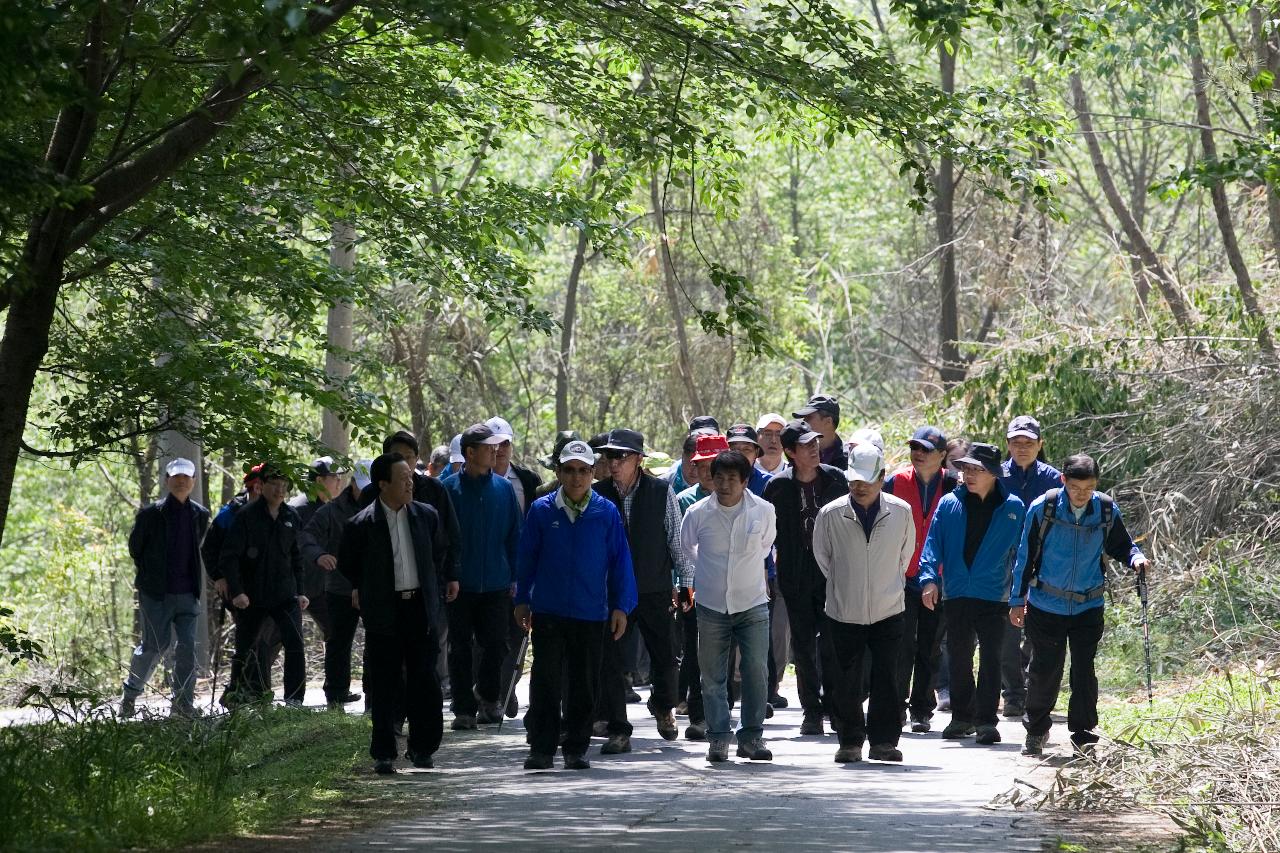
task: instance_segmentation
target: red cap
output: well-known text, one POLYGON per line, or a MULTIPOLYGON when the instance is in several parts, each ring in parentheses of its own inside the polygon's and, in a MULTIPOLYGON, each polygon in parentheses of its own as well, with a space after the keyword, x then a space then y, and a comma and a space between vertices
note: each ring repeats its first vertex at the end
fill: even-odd
POLYGON ((698 435, 694 454, 691 461, 700 461, 715 458, 719 453, 731 450, 726 437, 720 434, 698 435))
POLYGON ((255 480, 261 480, 265 463, 260 463, 253 466, 244 476, 243 481, 246 485, 255 480))

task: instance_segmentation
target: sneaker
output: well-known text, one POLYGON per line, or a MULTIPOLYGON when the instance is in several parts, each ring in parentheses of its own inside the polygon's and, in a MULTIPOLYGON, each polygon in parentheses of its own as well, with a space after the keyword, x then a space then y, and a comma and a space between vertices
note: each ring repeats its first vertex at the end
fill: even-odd
POLYGON ((628 687, 626 691, 626 703, 631 704, 637 704, 643 702, 643 697, 630 687, 628 687))
POLYGON ((1015 700, 1006 700, 1003 707, 1002 716, 1009 719, 1019 719, 1023 717, 1025 713, 1025 705, 1015 700))
POLYGON ((460 714, 455 716, 451 724, 451 729, 455 731, 469 730, 473 730, 478 728, 477 718, 473 715, 460 714))
POLYGON ((1043 754, 1043 749, 1048 739, 1048 734, 1039 735, 1027 734, 1021 754, 1025 756, 1039 756, 1043 754))
POLYGON ((706 740, 707 732, 705 721, 692 721, 686 728, 684 736, 686 740, 699 741, 706 740))
POLYGON ((136 697, 124 695, 121 699, 118 712, 118 716, 122 719, 130 719, 136 715, 136 697))
POLYGON ((592 728, 592 736, 599 738, 609 738, 608 727, 608 723, 605 721, 594 721, 592 728))
POLYGON ((766 746, 763 739, 758 738, 745 743, 739 743, 736 753, 738 757, 745 758, 754 761, 771 761, 773 757, 772 753, 766 746))
POLYGON ((193 720, 200 717, 200 712, 196 706, 191 703, 179 702, 171 705, 169 716, 170 719, 193 720))
POLYGON ((505 707, 505 716, 509 719, 513 719, 519 714, 519 706, 518 697, 513 689, 505 707))
POLYGON ((778 693, 775 693, 768 698, 768 704, 777 709, 784 709, 788 707, 789 703, 785 697, 778 693))
POLYGON ((767 719, 771 719, 774 715, 774 707, 766 702, 764 718, 767 719))
POLYGON ((940 712, 949 712, 952 708, 949 690, 939 690, 937 693, 937 703, 936 710, 940 712))
POLYGON ((502 721, 502 714, 496 702, 481 702, 476 720, 480 724, 496 724, 502 721))
POLYGON ((663 739, 669 741, 676 740, 679 735, 679 731, 674 719, 674 717, 670 711, 655 714, 658 732, 663 739))
POLYGON ((976 728, 976 743, 984 745, 989 745, 998 743, 1002 740, 998 728, 994 725, 983 725, 976 728))
POLYGON ((836 763, 854 763, 862 761, 861 750, 861 744, 854 746, 842 746, 836 751, 834 759, 836 763))
POLYGON ((913 716, 911 719, 911 731, 917 733, 926 733, 931 731, 931 723, 930 718, 922 716, 913 716))
POLYGON ((943 729, 942 736, 945 739, 962 739, 975 734, 976 728, 971 724, 965 721, 959 720, 954 720, 943 729))
POLYGON ((359 701, 362 697, 361 693, 349 692, 340 700, 344 704, 350 704, 359 701))
POLYGON ((285 707, 296 709, 303 709, 304 705, 303 701, 299 699, 288 699, 284 701, 285 707))
POLYGON ((673 712, 675 716, 687 717, 689 713, 688 702, 682 701, 674 708, 673 712))
POLYGON ((1095 733, 1091 731, 1081 731, 1071 733, 1071 741, 1075 752, 1080 755, 1092 755, 1101 738, 1095 733))
POLYGON ((728 744, 721 742, 712 742, 709 746, 706 758, 707 761, 713 763, 724 762, 728 760, 728 744))
POLYGON ((406 757, 415 768, 426 769, 430 769, 434 768, 434 763, 431 755, 420 754, 412 752, 407 752, 406 757))
POLYGON ((523 765, 524 770, 545 770, 552 769, 553 765, 553 761, 552 756, 534 752, 530 752, 523 765))
POLYGON ((825 733, 823 718, 820 713, 813 713, 805 712, 800 728, 800 732, 801 736, 823 736, 825 733))
POLYGON ((374 772, 378 775, 392 775, 396 773, 394 766, 393 760, 389 759, 380 759, 374 761, 374 772))
POLYGON ((894 762, 900 762, 904 759, 900 750, 891 744, 873 744, 868 751, 868 759, 877 761, 894 762))
POLYGON ((632 750, 629 735, 616 734, 609 737, 607 741, 601 748, 601 754, 610 755, 628 753, 632 750))
POLYGON ((587 758, 582 754, 566 754, 564 757, 564 768, 567 770, 585 770, 590 769, 590 764, 587 758))

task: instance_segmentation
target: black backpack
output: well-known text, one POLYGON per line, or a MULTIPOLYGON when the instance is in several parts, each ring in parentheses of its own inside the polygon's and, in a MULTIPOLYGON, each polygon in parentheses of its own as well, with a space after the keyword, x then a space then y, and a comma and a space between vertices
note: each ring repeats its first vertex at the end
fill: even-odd
POLYGON ((1022 593, 1025 598, 1028 588, 1036 588, 1051 595, 1078 603, 1083 603, 1103 597, 1106 591, 1105 544, 1109 537, 1114 521, 1114 500, 1108 495, 1097 491, 1100 502, 1104 548, 1100 562, 1103 569, 1103 584, 1081 593, 1062 589, 1039 580, 1045 537, 1056 520, 1056 508, 1062 489, 1054 488, 1045 492, 1041 519, 1036 540, 1031 543, 1022 586, 1022 593))

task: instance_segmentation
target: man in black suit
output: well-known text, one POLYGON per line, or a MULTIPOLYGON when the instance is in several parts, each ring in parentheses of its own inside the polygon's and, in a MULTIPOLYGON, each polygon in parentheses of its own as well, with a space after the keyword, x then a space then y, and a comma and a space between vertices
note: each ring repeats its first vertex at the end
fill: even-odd
POLYGON ((452 601, 459 589, 446 556, 446 547, 438 514, 432 506, 413 501, 414 470, 399 454, 387 453, 375 459, 370 467, 371 483, 378 488, 378 498, 346 522, 337 567, 352 582, 352 602, 360 611, 365 627, 365 675, 373 727, 370 750, 377 774, 392 774, 397 753, 395 735, 402 670, 404 675, 404 701, 410 728, 406 756, 415 767, 430 768, 443 736, 442 696, 435 668, 438 645, 434 631, 442 623, 438 567, 442 573, 446 597, 452 601))

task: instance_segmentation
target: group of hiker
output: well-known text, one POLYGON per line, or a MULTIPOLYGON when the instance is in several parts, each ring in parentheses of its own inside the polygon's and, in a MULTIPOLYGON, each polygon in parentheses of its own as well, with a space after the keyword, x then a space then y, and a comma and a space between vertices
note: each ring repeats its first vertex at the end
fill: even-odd
POLYGON ((362 698, 351 690, 353 639, 364 623, 363 690, 372 725, 370 753, 377 773, 395 773, 399 733, 408 722, 406 759, 429 768, 443 740, 445 698, 456 730, 474 729, 519 714, 514 690, 529 644, 534 654, 525 722, 528 770, 549 770, 558 751, 566 769, 586 769, 592 737, 604 738, 601 755, 629 753, 633 731, 627 707, 642 682, 651 686, 647 707, 663 740, 679 738, 676 716, 687 716, 684 738, 708 742, 707 761, 745 760, 771 761, 764 722, 789 701, 780 692, 786 665, 794 662, 803 736, 837 735, 836 762, 901 761, 900 732, 929 732, 935 710, 952 713, 941 737, 999 743, 998 712, 1024 722, 1024 755, 1043 752, 1069 652, 1071 664, 1068 728, 1078 751, 1096 744, 1098 686, 1093 663, 1103 630, 1105 555, 1140 573, 1151 565, 1127 532, 1117 503, 1098 490, 1099 465, 1084 453, 1068 457, 1060 471, 1044 461, 1042 426, 1025 414, 1009 422, 1005 448, 948 437, 935 426, 921 426, 908 442, 910 465, 889 473, 881 434, 871 427, 841 438, 839 401, 819 394, 786 418, 777 412, 723 429, 713 416, 695 417, 669 470, 651 474, 643 434, 623 427, 589 437, 562 431, 542 464, 554 473, 550 483, 512 460, 515 432, 500 416, 471 426, 420 463, 417 438, 405 431, 388 436, 378 457, 346 471, 327 456, 312 463, 304 492, 290 501, 287 471, 264 463, 245 474, 245 488, 214 517, 191 498, 196 466, 183 458, 167 464, 164 499, 140 511, 130 538, 143 631, 122 693, 121 712, 128 717, 172 634, 176 639, 172 714, 194 715, 194 630, 205 571, 235 622, 235 647, 224 706, 270 698, 272 661, 283 650, 284 702, 301 706, 306 687, 302 613, 310 613, 324 639, 324 694, 333 709, 362 698))

